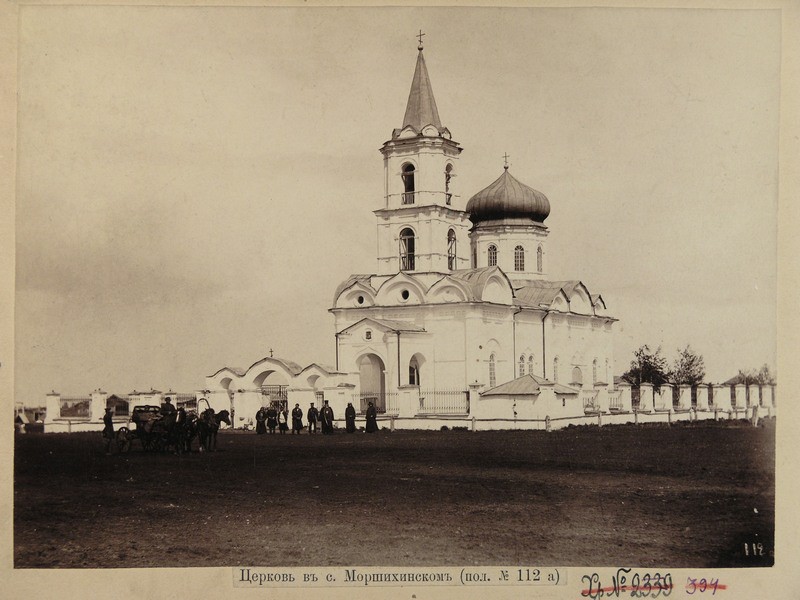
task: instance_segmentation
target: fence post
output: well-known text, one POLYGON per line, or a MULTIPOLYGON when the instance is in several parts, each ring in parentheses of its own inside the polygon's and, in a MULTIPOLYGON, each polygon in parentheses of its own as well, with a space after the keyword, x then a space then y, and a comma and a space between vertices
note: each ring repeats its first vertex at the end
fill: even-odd
POLYGON ((395 430, 395 418, 394 416, 390 416, 390 431, 394 432, 395 430))
POLYGON ((597 416, 598 422, 598 427, 602 427, 602 414, 600 413, 599 412, 597 416))
POLYGON ((476 430, 476 418, 473 416, 471 419, 471 424, 472 432, 475 432, 476 430))
POLYGON ((637 425, 639 424, 638 416, 639 412, 638 409, 633 411, 634 413, 634 424, 637 425))
POLYGON ((551 420, 549 415, 547 415, 545 419, 545 423, 546 429, 547 432, 551 432, 551 420))
POLYGON ((668 424, 670 425, 672 424, 672 420, 673 410, 671 407, 668 412, 668 424))

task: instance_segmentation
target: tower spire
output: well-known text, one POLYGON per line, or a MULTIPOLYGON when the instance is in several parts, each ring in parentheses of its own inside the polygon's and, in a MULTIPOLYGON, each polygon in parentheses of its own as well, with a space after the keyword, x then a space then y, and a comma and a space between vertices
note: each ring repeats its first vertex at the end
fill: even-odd
POLYGON ((421 30, 418 35, 419 43, 418 48, 419 52, 411 88, 403 121, 403 127, 410 125, 418 131, 430 123, 438 129, 442 129, 441 123, 424 59, 422 38, 425 34, 421 30))

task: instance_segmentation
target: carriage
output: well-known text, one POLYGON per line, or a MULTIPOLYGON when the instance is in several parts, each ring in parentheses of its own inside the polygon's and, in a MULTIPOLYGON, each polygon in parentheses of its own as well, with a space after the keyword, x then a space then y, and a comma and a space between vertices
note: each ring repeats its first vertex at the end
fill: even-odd
POLYGON ((182 442, 181 428, 176 427, 175 413, 163 414, 160 407, 155 405, 141 405, 133 408, 130 421, 135 426, 132 430, 127 427, 121 427, 116 434, 117 445, 120 452, 127 452, 133 440, 139 440, 144 451, 163 451, 172 447, 178 452, 182 451, 185 446, 182 442))
POLYGON ((200 449, 211 450, 216 446, 216 433, 221 422, 231 425, 228 411, 224 410, 216 414, 210 407, 200 415, 193 411, 184 414, 183 420, 177 421, 179 412, 162 413, 161 407, 153 405, 141 405, 133 408, 130 421, 136 428, 121 427, 116 434, 117 447, 120 452, 128 452, 133 440, 138 439, 144 451, 159 451, 172 450, 178 454, 190 451, 192 440, 198 436, 200 440, 200 449))

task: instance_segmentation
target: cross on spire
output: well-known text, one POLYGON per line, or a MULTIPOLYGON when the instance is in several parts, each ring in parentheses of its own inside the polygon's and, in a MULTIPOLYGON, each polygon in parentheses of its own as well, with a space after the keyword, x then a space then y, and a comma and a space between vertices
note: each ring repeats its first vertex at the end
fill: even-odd
POLYGON ((427 34, 422 32, 421 28, 419 32, 419 34, 415 37, 418 37, 419 41, 418 49, 421 50, 423 49, 423 44, 422 37, 427 34))
POLYGON ((269 350, 270 357, 273 357, 273 350, 271 347, 269 350))
POLYGON ((505 152, 503 156, 504 160, 504 169, 506 169, 506 171, 509 167, 508 161, 509 155, 506 153, 505 152))

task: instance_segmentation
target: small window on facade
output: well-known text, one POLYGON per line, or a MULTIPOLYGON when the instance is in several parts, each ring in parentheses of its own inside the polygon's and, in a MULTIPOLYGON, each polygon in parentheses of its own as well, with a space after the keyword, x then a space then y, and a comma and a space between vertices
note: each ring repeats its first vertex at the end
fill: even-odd
POLYGON ((401 298, 404 300, 408 300, 408 299, 410 295, 409 291, 404 289, 404 290, 401 291, 401 298))
POLYGON ((558 381, 559 360, 558 357, 555 357, 553 363, 553 381, 557 383, 558 381))
POLYGON ((402 204, 414 204, 415 190, 415 182, 414 178, 415 172, 415 167, 411 164, 405 164, 402 169, 402 178, 404 186, 404 190, 402 198, 402 204))
POLYGON ((522 354, 519 358, 519 375, 520 377, 524 375, 525 373, 525 358, 522 354))
POLYGON ((540 274, 543 270, 543 250, 541 246, 539 246, 537 250, 537 269, 540 274))
POLYGON ((488 263, 487 261, 488 266, 497 266, 497 259, 498 251, 496 245, 490 245, 487 250, 488 258, 488 263))
POLYGON ((528 366, 527 370, 528 374, 533 374, 533 357, 532 355, 528 357, 528 366))
POLYGON ((364 302, 364 297, 360 295, 357 298, 357 303, 359 304, 363 304, 364 302))
POLYGON ((597 380, 598 374, 598 363, 597 359, 594 359, 593 364, 593 385, 597 383, 598 379, 597 380))
POLYGON ((492 388, 496 386, 495 359, 495 355, 492 353, 489 358, 489 387, 492 388))
POLYGON ((452 271, 452 270, 456 270, 456 235, 454 230, 450 229, 447 236, 448 258, 448 269, 452 271))
POLYGON ((448 164, 445 170, 445 188, 446 204, 451 205, 452 194, 450 192, 450 179, 451 181, 453 167, 452 164, 448 164))
POLYGON ((524 271, 525 265, 524 249, 521 245, 515 246, 514 257, 514 265, 515 271, 524 271))
POLYGON ((413 271, 415 268, 415 239, 413 230, 408 228, 401 231, 400 236, 400 269, 403 271, 413 271))
POLYGON ((372 334, 371 330, 367 330, 365 333, 365 339, 367 340, 371 340, 372 338, 372 334))
POLYGON ((473 247, 472 252, 471 268, 477 268, 477 252, 475 248, 473 247))

